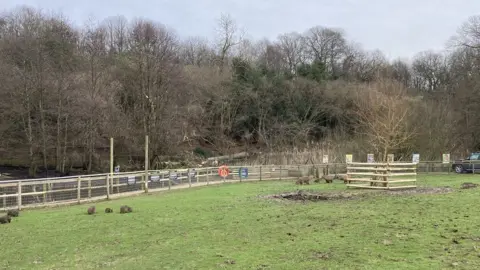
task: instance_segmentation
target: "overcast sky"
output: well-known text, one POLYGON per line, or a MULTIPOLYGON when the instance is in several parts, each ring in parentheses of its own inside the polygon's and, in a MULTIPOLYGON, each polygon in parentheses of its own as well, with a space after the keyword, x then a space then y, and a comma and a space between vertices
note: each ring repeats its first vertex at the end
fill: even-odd
POLYGON ((50 11, 61 12, 79 25, 88 18, 93 17, 99 20, 110 16, 123 15, 128 19, 142 17, 157 21, 175 29, 180 36, 197 35, 212 37, 217 18, 223 13, 228 13, 245 29, 249 36, 258 39, 265 38, 273 39, 282 33, 294 31, 302 32, 315 25, 344 28, 348 38, 364 45, 366 49, 380 49, 391 59, 396 57, 409 58, 419 51, 431 49, 442 50, 447 40, 469 16, 480 14, 480 0, 346 0, 212 0, 59 0, 0 0, 0 9, 8 10, 19 5, 26 5, 50 11))

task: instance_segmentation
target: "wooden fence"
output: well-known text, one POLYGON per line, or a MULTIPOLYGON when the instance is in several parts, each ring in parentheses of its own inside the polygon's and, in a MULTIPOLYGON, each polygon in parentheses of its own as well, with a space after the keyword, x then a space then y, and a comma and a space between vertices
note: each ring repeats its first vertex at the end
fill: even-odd
MULTIPOLYGON (((184 188, 236 181, 243 181, 289 179, 295 178, 301 175, 314 174, 343 174, 347 172, 347 165, 343 163, 332 163, 328 164, 288 165, 230 166, 231 174, 225 179, 218 176, 217 167, 170 170, 157 170, 115 173, 113 175, 107 174, 86 175, 70 177, 0 181, 0 209, 29 208, 55 205, 79 203, 133 195, 145 192, 154 192, 172 189, 184 188), (248 177, 241 180, 238 174, 240 168, 248 168, 248 177)), ((451 164, 443 164, 439 162, 422 162, 417 165, 417 172, 432 173, 452 173, 451 164)))
POLYGON ((393 189, 416 188, 417 164, 415 163, 349 163, 347 167, 347 187, 353 187, 375 189, 393 189))
POLYGON ((0 181, 0 204, 2 210, 30 208, 55 205, 72 204, 129 196, 141 193, 162 191, 228 182, 294 179, 301 175, 310 174, 315 166, 310 165, 298 166, 243 166, 229 167, 230 175, 224 178, 219 176, 217 167, 170 170, 157 170, 117 173, 109 174, 86 175, 71 177, 67 177, 5 181, 0 181), (240 177, 241 168, 246 168, 248 173, 247 177, 240 177))

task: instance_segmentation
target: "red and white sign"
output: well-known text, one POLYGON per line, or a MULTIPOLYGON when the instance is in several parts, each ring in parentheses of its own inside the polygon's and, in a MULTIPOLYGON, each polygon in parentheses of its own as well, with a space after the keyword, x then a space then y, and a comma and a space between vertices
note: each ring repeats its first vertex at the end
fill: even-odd
POLYGON ((228 176, 229 174, 229 170, 227 166, 224 165, 219 167, 218 172, 219 176, 223 177, 224 178, 228 176))

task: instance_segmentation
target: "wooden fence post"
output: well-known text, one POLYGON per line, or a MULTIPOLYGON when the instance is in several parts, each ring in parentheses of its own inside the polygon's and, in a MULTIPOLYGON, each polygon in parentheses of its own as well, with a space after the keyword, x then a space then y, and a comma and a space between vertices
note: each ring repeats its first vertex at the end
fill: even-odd
MULTIPOLYGON (((118 177, 114 178, 116 179, 116 184, 117 194, 120 193, 120 178, 118 177)), ((113 184, 113 180, 115 179, 112 179, 112 186, 113 184)), ((112 187, 112 191, 113 193, 113 189, 112 187)))
POLYGON ((168 178, 168 187, 170 191, 171 188, 171 171, 169 171, 168 178))
POLYGON ((17 200, 18 210, 21 210, 22 202, 22 185, 21 181, 18 181, 17 188, 17 192, 18 190, 17 195, 18 195, 17 200))
POLYGON ((106 180, 106 186, 107 194, 106 192, 107 200, 110 198, 110 184, 109 186, 110 179, 110 175, 107 175, 106 180))
POLYGON ((208 186, 209 184, 209 168, 207 168, 206 171, 206 180, 208 186))
POLYGON ((279 172, 280 176, 279 174, 279 180, 282 180, 282 165, 280 165, 279 168, 279 172))
POLYGON ((260 179, 258 180, 262 181, 262 167, 260 164, 259 172, 260 176, 259 177, 260 179))
POLYGON ((46 203, 47 201, 47 188, 48 188, 46 183, 43 183, 43 189, 42 187, 43 195, 43 203, 46 203))
MULTIPOLYGON (((110 190, 111 188, 110 194, 114 194, 115 192, 114 193, 114 189, 115 183, 114 185, 115 176, 114 178, 113 173, 110 178, 110 190)), ((118 186, 117 185, 117 189, 118 191, 118 186)), ((118 193, 120 192, 116 192, 118 193)))
MULTIPOLYGON (((243 167, 239 167, 238 169, 238 173, 239 181, 242 182, 242 176, 241 172, 242 168, 245 168, 243 167)), ((249 169, 245 167, 247 170, 249 169)))
POLYGON ((188 178, 189 187, 191 187, 191 179, 190 168, 187 170, 188 178))
POLYGON ((144 176, 145 180, 145 193, 148 193, 148 188, 149 190, 148 185, 149 177, 149 173, 147 170, 145 173, 145 178, 144 176))
POLYGON ((81 177, 78 177, 77 180, 77 200, 80 205, 81 197, 81 177))
POLYGON ((88 182, 88 198, 91 198, 91 180, 89 177, 88 182))
POLYGON ((3 200, 3 209, 6 209, 7 204, 6 201, 6 197, 7 193, 3 193, 3 197, 4 195, 3 200))

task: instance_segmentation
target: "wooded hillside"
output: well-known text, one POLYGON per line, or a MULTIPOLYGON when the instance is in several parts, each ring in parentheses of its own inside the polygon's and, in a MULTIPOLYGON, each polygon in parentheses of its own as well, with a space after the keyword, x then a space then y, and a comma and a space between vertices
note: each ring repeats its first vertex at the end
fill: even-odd
POLYGON ((218 34, 213 41, 200 36, 183 39, 155 20, 128 21, 122 17, 109 18, 98 22, 86 22, 83 28, 74 28, 66 18, 51 16, 31 8, 18 8, 2 15, 0 22, 0 165, 23 165, 29 167, 31 176, 46 167, 65 173, 76 167, 82 167, 89 172, 106 170, 108 162, 108 137, 115 137, 115 151, 124 164, 142 156, 145 134, 150 135, 150 160, 174 158, 180 160, 246 151, 272 152, 305 147, 322 149, 334 145, 336 150, 352 153, 374 152, 381 157, 393 152, 398 156, 421 152, 423 159, 440 156, 442 152, 462 153, 480 148, 480 16, 473 17, 458 28, 444 52, 422 51, 409 63, 399 60, 389 62, 380 51, 366 51, 340 29, 313 26, 301 33, 284 33, 275 40, 248 40, 231 17, 222 14, 218 21, 218 34))

